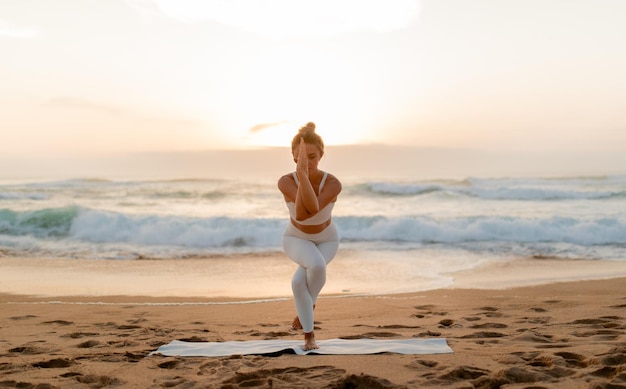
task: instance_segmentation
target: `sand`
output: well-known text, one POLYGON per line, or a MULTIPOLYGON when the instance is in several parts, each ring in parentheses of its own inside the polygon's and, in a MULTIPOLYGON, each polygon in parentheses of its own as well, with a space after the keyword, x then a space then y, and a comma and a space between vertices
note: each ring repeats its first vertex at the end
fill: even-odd
MULTIPOLYGON (((316 334, 319 339, 344 338, 399 339, 445 337, 454 354, 418 355, 385 354, 353 356, 301 356, 286 354, 278 356, 168 357, 148 354, 172 340, 207 341, 280 339, 299 339, 302 334, 289 328, 295 310, 290 298, 251 302, 237 298, 224 305, 225 300, 202 297, 131 295, 72 295, 42 296, 8 293, 0 294, 0 387, 41 388, 90 388, 113 387, 148 388, 410 388, 433 387, 460 388, 626 388, 626 278, 607 279, 548 283, 541 285, 494 289, 448 288, 402 294, 362 296, 325 295, 319 299, 316 314, 316 334)), ((472 284, 476 277, 470 273, 458 283, 472 284)))

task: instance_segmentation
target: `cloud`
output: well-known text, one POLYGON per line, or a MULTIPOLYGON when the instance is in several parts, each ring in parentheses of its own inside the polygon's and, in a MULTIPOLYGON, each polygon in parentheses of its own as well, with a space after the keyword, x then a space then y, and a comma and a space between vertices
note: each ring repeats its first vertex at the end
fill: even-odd
POLYGON ((40 34, 39 30, 35 28, 29 27, 20 26, 14 23, 6 21, 0 21, 0 36, 3 36, 15 38, 32 38, 37 36, 40 34))
POLYGON ((126 0, 141 13, 154 10, 155 5, 162 14, 185 23, 195 23, 211 20, 221 24, 240 28, 257 34, 274 37, 305 36, 329 36, 348 32, 368 30, 382 32, 393 31, 407 27, 417 16, 419 8, 418 0, 319 0, 313 1, 291 0, 126 0))
POLYGON ((126 113, 125 109, 116 106, 90 101, 89 100, 71 97, 60 96, 49 99, 43 104, 46 105, 56 107, 86 110, 113 115, 118 115, 126 113))
POLYGON ((249 129, 249 133, 252 134, 258 133, 263 131, 267 129, 282 125, 290 122, 286 121, 278 121, 276 122, 268 123, 264 123, 258 124, 254 126, 249 129))

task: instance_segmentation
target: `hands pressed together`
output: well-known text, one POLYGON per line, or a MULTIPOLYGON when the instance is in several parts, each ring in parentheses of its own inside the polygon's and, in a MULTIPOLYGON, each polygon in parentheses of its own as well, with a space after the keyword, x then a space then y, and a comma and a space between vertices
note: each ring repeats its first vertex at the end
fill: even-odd
POLYGON ((296 170, 299 177, 303 178, 308 176, 308 161, 305 141, 301 137, 299 146, 297 150, 296 159, 297 165, 296 170))

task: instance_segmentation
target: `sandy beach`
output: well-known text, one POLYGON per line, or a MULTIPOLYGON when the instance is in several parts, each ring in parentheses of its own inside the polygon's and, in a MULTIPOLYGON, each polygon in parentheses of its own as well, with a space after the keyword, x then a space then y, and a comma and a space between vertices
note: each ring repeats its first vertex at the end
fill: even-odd
MULTIPOLYGON (((41 388, 127 387, 230 388, 250 387, 269 388, 398 388, 437 387, 470 388, 626 388, 626 278, 611 278, 609 273, 620 274, 624 269, 608 268, 590 275, 603 279, 561 282, 549 276, 550 262, 545 262, 544 269, 535 267, 544 277, 540 285, 513 287, 498 285, 489 289, 477 287, 477 274, 458 275, 458 286, 403 294, 359 295, 325 294, 320 298, 316 312, 316 332, 318 339, 375 339, 446 338, 454 354, 414 355, 383 354, 354 356, 340 355, 279 356, 169 357, 148 354, 173 340, 204 341, 300 339, 301 334, 289 328, 294 314, 293 302, 288 297, 263 300, 212 298, 181 294, 170 296, 144 294, 79 294, 73 288, 57 295, 37 293, 0 293, 0 387, 41 388)), ((521 272, 524 266, 491 268, 495 277, 521 272)), ((3 268, 17 273, 4 257, 3 268)), ((62 274, 48 268, 55 277, 62 274)))

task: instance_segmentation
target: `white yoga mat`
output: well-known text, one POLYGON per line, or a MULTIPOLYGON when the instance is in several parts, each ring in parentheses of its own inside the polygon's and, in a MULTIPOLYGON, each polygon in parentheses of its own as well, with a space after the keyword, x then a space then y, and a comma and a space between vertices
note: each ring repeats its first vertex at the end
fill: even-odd
POLYGON ((200 356, 215 357, 235 355, 255 355, 293 353, 301 355, 310 354, 338 354, 355 355, 385 353, 385 352, 403 354, 430 354, 453 353, 452 349, 448 346, 445 338, 422 339, 417 338, 413 339, 382 340, 366 339, 357 339, 351 340, 339 339, 317 340, 319 349, 306 351, 302 349, 303 340, 266 340, 211 342, 187 342, 175 340, 165 345, 161 346, 149 355, 160 354, 166 356, 200 356))

